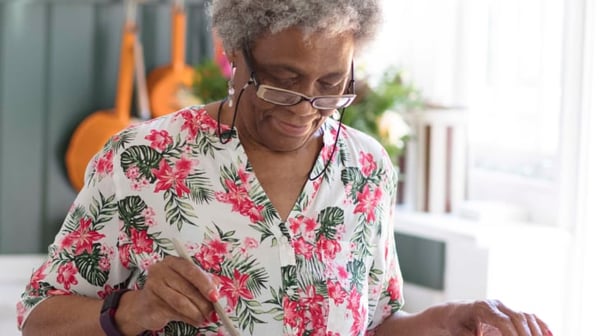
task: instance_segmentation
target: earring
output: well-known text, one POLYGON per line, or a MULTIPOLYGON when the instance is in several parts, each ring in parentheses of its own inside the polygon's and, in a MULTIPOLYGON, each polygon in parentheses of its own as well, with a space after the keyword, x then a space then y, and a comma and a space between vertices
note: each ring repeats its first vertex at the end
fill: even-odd
POLYGON ((332 115, 333 119, 337 121, 339 121, 341 118, 340 112, 336 109, 332 115))
POLYGON ((236 68, 232 63, 231 68, 231 76, 228 82, 228 106, 231 108, 233 105, 233 99, 235 94, 234 81, 235 74, 236 70, 236 68))

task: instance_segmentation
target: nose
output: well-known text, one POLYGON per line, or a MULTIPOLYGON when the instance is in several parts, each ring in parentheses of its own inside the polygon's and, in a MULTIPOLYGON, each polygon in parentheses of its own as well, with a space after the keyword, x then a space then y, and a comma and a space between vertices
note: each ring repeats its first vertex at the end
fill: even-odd
POLYGON ((309 100, 303 98, 299 103, 289 107, 290 112, 291 111, 298 116, 302 117, 307 116, 309 116, 314 114, 319 111, 318 110, 314 108, 309 100))

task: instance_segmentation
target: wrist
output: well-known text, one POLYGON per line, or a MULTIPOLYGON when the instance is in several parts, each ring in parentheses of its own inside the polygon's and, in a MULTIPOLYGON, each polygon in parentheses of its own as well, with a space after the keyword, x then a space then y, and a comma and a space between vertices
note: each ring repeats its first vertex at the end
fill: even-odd
POLYGON ((115 323, 117 327, 121 332, 123 336, 133 336, 142 334, 145 330, 145 329, 137 323, 139 316, 138 317, 133 308, 138 292, 133 290, 127 292, 122 295, 119 305, 116 310, 115 315, 115 323))

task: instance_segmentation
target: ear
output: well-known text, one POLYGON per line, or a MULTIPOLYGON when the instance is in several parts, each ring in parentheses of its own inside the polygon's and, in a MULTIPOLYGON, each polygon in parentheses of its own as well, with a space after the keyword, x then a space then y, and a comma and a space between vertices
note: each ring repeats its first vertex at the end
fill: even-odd
POLYGON ((236 50, 231 52, 226 53, 226 55, 229 61, 232 65, 232 67, 235 67, 243 60, 239 58, 242 57, 242 53, 236 50))

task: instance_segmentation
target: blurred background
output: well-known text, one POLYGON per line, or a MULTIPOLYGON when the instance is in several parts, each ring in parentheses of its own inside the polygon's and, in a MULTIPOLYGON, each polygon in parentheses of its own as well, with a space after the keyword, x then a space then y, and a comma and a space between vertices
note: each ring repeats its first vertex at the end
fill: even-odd
MULTIPOLYGON (((375 136, 386 146, 400 173, 396 219, 396 244, 406 282, 407 311, 417 311, 440 301, 475 298, 498 298, 517 309, 535 312, 549 323, 556 335, 596 335, 594 319, 600 297, 600 207, 596 204, 600 197, 600 134, 592 129, 600 129, 600 57, 600 4, 593 0, 383 0, 385 17, 379 37, 358 55, 359 98, 343 121, 375 136)), ((84 119, 96 111, 115 106, 123 28, 127 15, 123 1, 99 0, 0 0, 0 335, 16 335, 13 307, 32 269, 38 265, 78 191, 70 182, 64 158, 74 132, 84 119)), ((195 70, 194 82, 176 96, 181 106, 221 94, 227 75, 220 56, 218 42, 211 35, 204 0, 185 1, 184 61, 195 70)), ((144 75, 172 61, 172 1, 147 0, 138 5, 134 17, 143 51, 144 75)), ((134 117, 143 109, 143 101, 132 98, 129 110, 134 117)))

